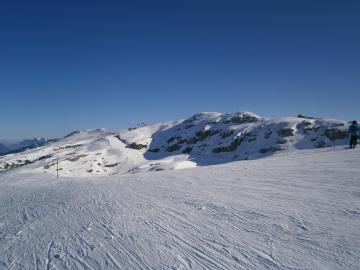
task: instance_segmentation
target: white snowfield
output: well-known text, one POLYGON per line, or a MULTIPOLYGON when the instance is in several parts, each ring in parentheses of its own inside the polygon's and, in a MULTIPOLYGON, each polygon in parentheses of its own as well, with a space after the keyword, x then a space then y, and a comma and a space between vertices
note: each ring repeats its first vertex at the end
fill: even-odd
POLYGON ((0 269, 348 269, 360 269, 360 149, 346 150, 341 146, 321 149, 283 152, 271 157, 188 169, 109 176, 61 177, 57 180, 54 174, 39 172, 6 173, 0 175, 0 269))

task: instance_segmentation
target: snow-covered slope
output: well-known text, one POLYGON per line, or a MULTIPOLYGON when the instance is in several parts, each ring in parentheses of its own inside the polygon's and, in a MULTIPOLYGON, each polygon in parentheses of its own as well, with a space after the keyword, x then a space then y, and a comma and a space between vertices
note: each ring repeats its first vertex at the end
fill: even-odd
MULTIPOLYGON (((42 173, 4 174, 0 176, 0 269, 224 269, 228 270, 235 269, 360 269, 360 149, 345 150, 340 147, 291 152, 281 151, 276 156, 184 170, 97 177, 59 177, 42 173)), ((87 151, 95 160, 97 152, 106 153, 104 146, 116 150, 120 141, 103 131, 90 131, 76 133, 66 139, 70 147, 63 151, 65 155, 74 151, 87 151), (73 146, 76 141, 81 146, 73 146)), ((282 127, 277 120, 271 120, 270 127, 282 127)), ((288 145, 302 145, 303 139, 288 145)), ((294 128, 299 120, 290 119, 294 128)), ((133 158, 137 159, 136 150, 124 148, 133 151, 133 158)), ((293 137, 302 136, 298 129, 293 137)), ((256 124, 250 124, 251 130, 256 130, 256 124)), ((51 147, 64 147, 63 142, 51 147)), ((50 150, 42 149, 45 154, 50 154, 50 150)), ((145 143, 147 138, 139 138, 145 143)))
POLYGON ((70 134, 59 140, 48 142, 39 147, 15 154, 8 155, 0 158, 0 171, 15 172, 51 173, 55 175, 57 157, 59 161, 59 171, 61 175, 72 176, 107 175, 186 168, 214 164, 218 164, 232 161, 262 158, 280 152, 289 152, 299 149, 311 149, 347 144, 346 131, 349 124, 344 121, 329 119, 321 119, 298 117, 288 117, 272 119, 264 118, 249 112, 240 112, 231 114, 211 113, 199 113, 188 119, 149 125, 117 132, 108 132, 102 129, 78 131, 70 134))

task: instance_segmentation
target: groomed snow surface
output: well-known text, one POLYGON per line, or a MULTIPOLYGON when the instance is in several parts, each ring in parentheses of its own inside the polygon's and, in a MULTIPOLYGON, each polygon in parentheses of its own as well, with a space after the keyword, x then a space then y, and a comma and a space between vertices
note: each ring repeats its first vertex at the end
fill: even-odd
POLYGON ((241 161, 219 165, 171 171, 153 172, 114 176, 66 178, 62 177, 58 180, 52 174, 1 174, 0 182, 0 269, 360 269, 360 149, 348 150, 338 147, 301 151, 255 160, 241 161))

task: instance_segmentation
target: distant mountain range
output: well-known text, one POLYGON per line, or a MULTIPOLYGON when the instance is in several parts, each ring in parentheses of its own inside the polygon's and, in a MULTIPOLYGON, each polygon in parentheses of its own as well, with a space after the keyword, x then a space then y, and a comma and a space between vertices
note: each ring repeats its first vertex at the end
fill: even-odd
POLYGON ((265 118, 250 112, 239 112, 227 114, 208 112, 203 112, 186 119, 152 124, 145 124, 117 132, 110 132, 103 129, 74 131, 61 139, 52 140, 40 139, 26 140, 11 147, 4 147, 4 152, 8 148, 13 154, 0 157, 0 171, 12 171, 27 172, 56 173, 55 164, 59 157, 59 170, 62 175, 75 176, 124 174, 148 171, 168 170, 222 163, 240 160, 263 158, 270 155, 297 150, 328 147, 347 144, 347 130, 349 125, 347 121, 331 119, 308 117, 301 115, 297 117, 265 118))
POLYGON ((0 143, 0 155, 2 155, 7 153, 11 150, 9 148, 4 145, 5 144, 0 143))
POLYGON ((25 139, 15 143, 6 143, 4 142, 0 143, 0 155, 4 155, 7 154, 20 152, 25 150, 35 148, 39 146, 43 145, 49 141, 49 140, 42 138, 33 138, 31 139, 25 139))

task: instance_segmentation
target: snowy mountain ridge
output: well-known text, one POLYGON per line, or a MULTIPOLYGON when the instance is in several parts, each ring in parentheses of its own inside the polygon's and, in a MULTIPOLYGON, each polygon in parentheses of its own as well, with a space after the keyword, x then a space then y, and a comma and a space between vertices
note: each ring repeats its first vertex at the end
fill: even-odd
POLYGON ((69 176, 109 175, 133 173, 138 172, 168 170, 224 163, 233 161, 263 158, 280 152, 336 146, 347 144, 347 130, 349 123, 341 120, 306 117, 301 115, 297 117, 265 118, 250 112, 239 112, 227 114, 212 112, 203 112, 186 119, 150 124, 145 124, 117 132, 110 132, 104 129, 74 131, 61 139, 41 142, 38 147, 0 157, 0 171, 10 173, 15 172, 56 173, 56 160, 59 159, 59 171, 61 175, 69 176))
POLYGON ((45 144, 49 142, 53 142, 57 139, 53 139, 49 140, 44 138, 32 138, 30 139, 25 139, 17 141, 10 143, 3 143, 5 142, 0 143, 0 155, 2 155, 20 152, 27 150, 25 149, 30 149, 38 147, 45 144))

